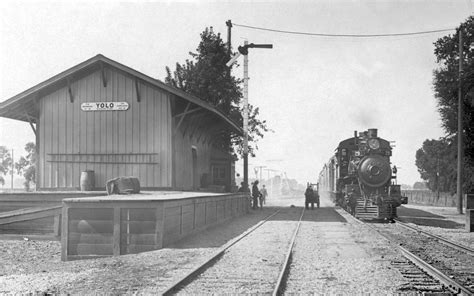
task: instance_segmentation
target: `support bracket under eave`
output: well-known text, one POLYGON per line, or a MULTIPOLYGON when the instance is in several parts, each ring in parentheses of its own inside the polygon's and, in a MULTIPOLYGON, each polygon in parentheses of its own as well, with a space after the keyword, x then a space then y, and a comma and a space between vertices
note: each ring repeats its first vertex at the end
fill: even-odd
POLYGON ((103 87, 107 87, 107 81, 106 70, 104 65, 105 64, 101 62, 100 64, 101 72, 101 76, 103 84, 103 87))
POLYGON ((182 115, 174 131, 176 133, 181 125, 185 117, 186 112, 187 112, 190 107, 191 103, 188 102, 183 113, 180 114, 182 115))
POLYGON ((140 91, 139 83, 138 78, 135 78, 135 85, 137 100, 137 102, 141 102, 140 91))
POLYGON ((26 116, 31 127, 35 135, 36 136, 37 136, 37 132, 36 128, 33 123, 32 117, 27 113, 25 113, 25 117, 26 116))
POLYGON ((74 97, 72 93, 71 84, 69 77, 67 80, 67 85, 69 98, 71 103, 75 102, 74 101, 74 97))
POLYGON ((172 116, 175 118, 182 116, 184 117, 184 116, 195 112, 201 110, 201 107, 196 107, 196 108, 189 110, 186 111, 186 110, 179 114, 172 116))

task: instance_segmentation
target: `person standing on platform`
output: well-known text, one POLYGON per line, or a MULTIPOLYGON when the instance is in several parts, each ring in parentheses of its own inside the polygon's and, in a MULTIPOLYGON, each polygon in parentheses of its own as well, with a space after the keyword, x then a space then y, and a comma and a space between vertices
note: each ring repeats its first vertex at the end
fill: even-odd
MULTIPOLYGON (((248 187, 244 182, 241 182, 241 185, 239 189, 238 188, 238 192, 247 193, 251 192, 250 191, 248 187)), ((252 204, 252 199, 251 195, 248 195, 249 203, 252 204)))
POLYGON ((256 180, 253 184, 252 189, 253 207, 253 209, 257 209, 258 207, 258 199, 260 198, 261 194, 258 188, 258 180, 256 180))
POLYGON ((241 182, 241 185, 239 189, 238 188, 238 192, 248 192, 248 188, 246 188, 247 186, 246 187, 244 182, 241 182))
POLYGON ((263 206, 266 202, 266 199, 268 195, 267 188, 266 190, 265 185, 262 185, 262 189, 260 191, 261 195, 260 202, 260 206, 263 207, 263 206))

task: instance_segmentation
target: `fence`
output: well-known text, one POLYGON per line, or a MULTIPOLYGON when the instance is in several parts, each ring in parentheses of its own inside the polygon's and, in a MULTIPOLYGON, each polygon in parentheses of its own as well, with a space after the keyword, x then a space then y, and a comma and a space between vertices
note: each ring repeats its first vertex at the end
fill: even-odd
MULTIPOLYGON (((408 204, 416 204, 434 206, 453 207, 457 207, 457 195, 446 192, 435 192, 428 190, 402 190, 402 194, 408 197, 408 204)), ((463 208, 466 204, 466 194, 463 197, 463 208)))

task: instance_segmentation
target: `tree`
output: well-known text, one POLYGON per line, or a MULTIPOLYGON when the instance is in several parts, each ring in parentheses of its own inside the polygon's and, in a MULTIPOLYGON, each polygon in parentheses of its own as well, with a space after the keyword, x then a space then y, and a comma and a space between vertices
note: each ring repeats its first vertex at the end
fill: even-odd
POLYGON ((455 169, 456 163, 455 159, 456 155, 452 148, 454 146, 448 139, 443 139, 439 140, 425 140, 422 147, 416 153, 416 163, 419 172, 422 179, 427 181, 426 185, 431 191, 452 192, 456 191, 456 173, 455 169))
POLYGON ((12 160, 10 152, 5 146, 0 146, 0 183, 3 187, 5 183, 5 180, 3 176, 11 172, 12 162, 12 160))
POLYGON ((420 182, 418 181, 414 183, 413 188, 413 189, 418 190, 422 190, 427 189, 426 184, 425 182, 420 182))
POLYGON ((26 158, 22 156, 19 161, 15 163, 15 168, 18 174, 23 174, 25 180, 24 184, 26 191, 31 189, 30 183, 36 184, 36 148, 34 142, 30 142, 25 145, 25 150, 27 154, 26 158))
MULTIPOLYGON (((434 89, 440 115, 441 115, 442 125, 446 133, 446 139, 451 143, 449 155, 454 163, 457 156, 457 131, 458 109, 458 76, 459 54, 459 35, 462 31, 463 42, 462 45, 463 57, 463 71, 461 76, 462 84, 462 96, 463 112, 462 116, 464 139, 463 138, 464 148, 464 190, 469 191, 474 190, 474 51, 470 48, 474 41, 474 17, 470 16, 467 20, 458 27, 455 34, 442 37, 434 43, 435 47, 434 53, 437 59, 438 67, 434 72, 434 89)), ((453 168, 455 172, 457 168, 453 168)))
MULTIPOLYGON (((171 72, 170 68, 166 67, 167 76, 165 79, 165 83, 180 89, 193 95, 211 104, 222 111, 227 116, 241 125, 243 120, 241 115, 242 111, 239 106, 242 97, 241 80, 232 76, 226 64, 229 59, 228 50, 220 35, 214 33, 212 27, 204 30, 201 34, 201 40, 196 50, 196 53, 190 52, 192 60, 188 60, 183 64, 177 63, 175 71, 171 72)), ((249 143, 249 154, 254 156, 254 152, 257 148, 256 143, 259 139, 263 138, 265 132, 269 131, 265 120, 259 120, 259 109, 249 105, 249 131, 248 135, 249 143)), ((235 154, 242 154, 243 148, 243 139, 232 131, 228 131, 228 133, 222 134, 216 145, 225 150, 235 154)))

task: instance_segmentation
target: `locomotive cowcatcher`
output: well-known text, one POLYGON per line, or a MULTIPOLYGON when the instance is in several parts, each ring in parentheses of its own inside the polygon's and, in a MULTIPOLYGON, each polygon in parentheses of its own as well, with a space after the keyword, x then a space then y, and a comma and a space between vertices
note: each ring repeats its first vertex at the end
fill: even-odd
POLYGON ((320 194, 328 194, 334 202, 356 217, 362 219, 384 219, 391 220, 397 216, 396 208, 407 203, 407 198, 401 195, 400 185, 396 185, 396 167, 391 168, 390 157, 392 153, 390 142, 377 136, 377 129, 369 129, 361 133, 354 132, 354 136, 339 143, 334 155, 324 167, 319 176, 319 186, 320 194))

